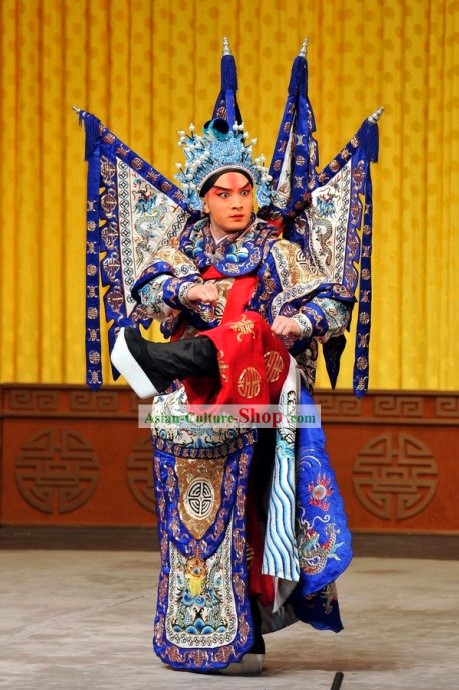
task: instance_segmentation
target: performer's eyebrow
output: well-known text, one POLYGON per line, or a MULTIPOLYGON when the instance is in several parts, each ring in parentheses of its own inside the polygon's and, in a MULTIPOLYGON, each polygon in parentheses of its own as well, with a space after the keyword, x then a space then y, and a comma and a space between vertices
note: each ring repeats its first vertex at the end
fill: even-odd
MULTIPOLYGON (((212 186, 214 187, 212 188, 222 191, 232 191, 233 188, 226 188, 222 186, 216 184, 212 186)), ((239 191, 243 191, 244 190, 248 187, 251 187, 251 185, 249 181, 247 181, 247 182, 244 186, 239 188, 239 191)))

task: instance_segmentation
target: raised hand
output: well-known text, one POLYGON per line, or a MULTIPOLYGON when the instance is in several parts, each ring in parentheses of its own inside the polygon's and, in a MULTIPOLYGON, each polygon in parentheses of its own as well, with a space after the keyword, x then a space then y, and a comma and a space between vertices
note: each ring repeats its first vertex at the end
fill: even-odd
POLYGON ((186 294, 187 300, 193 304, 197 303, 206 304, 213 306, 216 304, 218 297, 218 291, 214 283, 206 283, 204 284, 197 284, 190 287, 186 294))
POLYGON ((274 320, 271 328, 272 332, 278 336, 286 337, 290 336, 297 337, 301 336, 301 328, 299 324, 292 318, 281 316, 277 316, 274 320))

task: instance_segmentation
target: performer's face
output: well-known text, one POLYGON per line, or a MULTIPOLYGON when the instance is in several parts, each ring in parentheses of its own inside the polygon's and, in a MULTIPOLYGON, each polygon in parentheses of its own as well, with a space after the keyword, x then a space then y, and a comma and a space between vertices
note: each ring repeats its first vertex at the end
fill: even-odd
POLYGON ((249 223, 253 209, 253 190, 252 186, 245 176, 238 172, 229 172, 221 175, 216 181, 214 185, 205 195, 203 201, 203 211, 209 213, 211 226, 214 236, 218 239, 229 234, 237 233, 246 228, 249 223))

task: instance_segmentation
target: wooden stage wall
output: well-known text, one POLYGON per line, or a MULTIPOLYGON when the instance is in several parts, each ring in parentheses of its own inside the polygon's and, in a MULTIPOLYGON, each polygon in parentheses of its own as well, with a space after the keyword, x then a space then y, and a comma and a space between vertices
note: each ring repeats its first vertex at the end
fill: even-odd
MULTIPOLYGON (((137 428, 138 400, 127 388, 109 386, 94 394, 83 386, 3 385, 0 389, 1 492, 0 499, 0 525, 151 526, 156 522, 152 483, 151 449, 148 429, 137 428)), ((314 397, 321 408, 327 444, 345 501, 353 531, 459 533, 459 503, 456 496, 459 483, 459 394, 381 391, 371 393, 359 401, 351 393, 318 391, 314 397)))

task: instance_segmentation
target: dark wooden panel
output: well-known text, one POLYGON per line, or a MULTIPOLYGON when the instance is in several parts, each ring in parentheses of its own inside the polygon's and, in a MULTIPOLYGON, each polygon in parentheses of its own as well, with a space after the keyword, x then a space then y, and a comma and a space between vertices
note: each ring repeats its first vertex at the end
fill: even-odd
MULTIPOLYGON (((91 526, 153 526, 156 521, 152 482, 151 446, 148 431, 137 426, 138 399, 125 387, 109 386, 94 394, 84 386, 4 385, 0 387, 0 461, 2 485, 0 516, 1 524, 91 526)), ((321 408, 328 449, 340 483, 351 525, 354 531, 459 533, 459 514, 455 488, 459 483, 459 464, 456 458, 459 441, 459 395, 450 393, 377 391, 358 401, 351 393, 317 391, 315 398, 321 408)))

